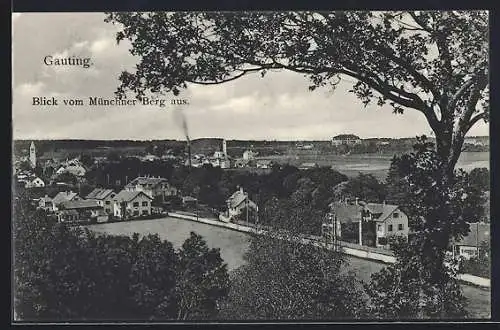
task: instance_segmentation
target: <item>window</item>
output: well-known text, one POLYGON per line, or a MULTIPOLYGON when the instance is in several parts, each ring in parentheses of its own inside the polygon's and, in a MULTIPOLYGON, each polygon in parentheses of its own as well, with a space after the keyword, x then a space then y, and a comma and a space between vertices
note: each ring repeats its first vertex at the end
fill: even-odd
POLYGON ((387 243, 387 239, 385 237, 382 237, 378 238, 378 244, 381 245, 386 245, 387 243))
POLYGON ((148 201, 143 201, 142 204, 143 207, 147 207, 148 205, 148 201))
POLYGON ((134 210, 133 213, 134 216, 138 216, 139 215, 139 211, 138 210, 134 210))
POLYGON ((399 213, 395 212, 393 214, 393 218, 398 218, 399 217, 399 213))
POLYGON ((388 231, 391 232, 392 232, 393 228, 393 227, 392 223, 391 225, 388 225, 388 231))
POLYGON ((106 205, 110 205, 110 201, 106 201, 105 203, 106 205))
POLYGON ((380 231, 382 231, 382 225, 380 224, 377 225, 377 230, 380 231))
POLYGON ((110 213, 110 208, 106 208, 105 211, 106 213, 110 213))
POLYGON ((148 215, 149 214, 148 210, 142 210, 142 215, 148 215))
POLYGON ((398 229, 399 231, 403 230, 404 226, 403 224, 398 224, 398 229))
POLYGON ((139 202, 134 202, 133 205, 133 207, 139 207, 139 202))

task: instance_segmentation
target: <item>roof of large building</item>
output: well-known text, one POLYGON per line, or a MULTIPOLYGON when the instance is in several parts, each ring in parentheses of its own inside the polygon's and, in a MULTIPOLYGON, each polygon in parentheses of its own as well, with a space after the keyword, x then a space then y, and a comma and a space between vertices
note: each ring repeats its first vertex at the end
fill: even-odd
POLYGON ((155 185, 159 184, 163 182, 168 182, 167 179, 159 177, 137 177, 126 185, 126 187, 132 187, 136 185, 144 185, 148 184, 155 185))
POLYGON ((490 233, 491 229, 489 223, 470 223, 470 232, 456 244, 460 245, 469 246, 476 246, 476 244, 480 245, 484 241, 490 240, 490 233))
POLYGON ((349 140, 354 139, 358 140, 361 139, 357 136, 353 134, 341 134, 334 137, 332 138, 335 140, 349 140))
POLYGON ((108 189, 96 188, 94 190, 89 193, 86 197, 88 199, 93 199, 102 200, 109 196, 109 195, 113 193, 113 191, 112 189, 108 189))
POLYGON ((363 210, 363 206, 356 204, 349 204, 337 202, 335 203, 331 203, 330 205, 332 209, 335 213, 338 219, 341 223, 345 223, 358 222, 361 220, 361 215, 363 210))
POLYGON ((63 214, 70 215, 78 215, 78 212, 74 209, 66 209, 59 211, 60 216, 61 215, 63 214))
POLYGON ((228 199, 229 206, 230 208, 234 208, 241 204, 243 202, 244 202, 247 197, 243 191, 239 190, 238 190, 232 194, 228 199))
POLYGON ((75 200, 73 201, 66 201, 61 204, 62 207, 67 210, 70 209, 76 209, 95 208, 99 208, 101 207, 96 200, 75 200))
POLYGON ((182 201, 183 203, 192 202, 196 202, 197 200, 197 198, 190 196, 184 196, 183 198, 182 196, 182 201))
POLYGON ((365 203, 361 201, 356 204, 351 204, 340 202, 335 202, 330 204, 330 206, 337 216, 337 218, 341 223, 360 222, 362 212, 366 212, 367 211, 374 215, 375 221, 385 221, 394 211, 398 209, 397 205, 374 203, 365 203))
POLYGON ((121 190, 114 198, 114 200, 121 201, 126 201, 126 202, 130 201, 134 199, 141 194, 142 194, 150 199, 152 199, 152 197, 151 197, 143 192, 144 191, 131 191, 121 190))
POLYGON ((397 205, 388 204, 372 203, 367 203, 364 208, 374 215, 378 215, 377 217, 377 221, 383 221, 388 217, 396 210, 399 209, 397 205))
POLYGON ((67 191, 63 192, 59 192, 53 199, 54 204, 56 204, 56 205, 66 201, 73 200, 76 196, 77 198, 77 193, 70 191, 67 191))
POLYGON ((311 168, 318 167, 318 164, 313 162, 305 162, 307 163, 303 163, 298 167, 303 168, 311 168))
POLYGON ((229 208, 235 208, 237 207, 247 200, 248 200, 248 206, 251 207, 256 208, 257 206, 255 203, 248 198, 247 194, 244 193, 243 190, 238 190, 232 194, 227 200, 228 205, 229 203, 229 208))

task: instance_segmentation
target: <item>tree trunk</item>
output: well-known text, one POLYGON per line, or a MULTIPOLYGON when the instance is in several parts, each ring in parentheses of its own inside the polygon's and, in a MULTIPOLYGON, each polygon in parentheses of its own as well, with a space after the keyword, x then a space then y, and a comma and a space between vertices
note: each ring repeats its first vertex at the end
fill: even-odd
POLYGON ((449 179, 451 179, 453 175, 455 168, 461 153, 464 141, 464 135, 460 132, 455 132, 450 128, 436 134, 436 144, 437 152, 443 163, 443 175, 449 179))

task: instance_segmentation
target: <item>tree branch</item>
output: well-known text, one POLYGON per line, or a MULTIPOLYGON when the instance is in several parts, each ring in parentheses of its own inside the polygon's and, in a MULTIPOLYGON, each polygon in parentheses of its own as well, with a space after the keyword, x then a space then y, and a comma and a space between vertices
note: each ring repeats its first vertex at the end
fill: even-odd
POLYGON ((425 23, 419 15, 417 16, 415 12, 413 11, 408 11, 409 14, 413 19, 423 30, 428 32, 432 34, 434 31, 427 25, 425 23))
POLYGON ((484 68, 478 68, 476 72, 470 79, 463 83, 457 91, 453 95, 449 101, 448 105, 452 110, 456 106, 461 97, 465 94, 468 89, 476 83, 476 89, 482 90, 486 86, 487 82, 487 78, 484 74, 484 68))
POLYGON ((429 90, 433 95, 435 99, 440 99, 440 93, 430 81, 423 74, 419 72, 409 63, 402 58, 395 55, 393 51, 387 48, 380 45, 375 45, 376 50, 378 50, 381 54, 386 56, 395 63, 403 68, 414 77, 416 81, 420 83, 423 87, 429 90))
POLYGON ((480 120, 482 119, 487 120, 488 118, 488 113, 486 112, 482 112, 471 119, 467 125, 465 127, 465 134, 480 120))

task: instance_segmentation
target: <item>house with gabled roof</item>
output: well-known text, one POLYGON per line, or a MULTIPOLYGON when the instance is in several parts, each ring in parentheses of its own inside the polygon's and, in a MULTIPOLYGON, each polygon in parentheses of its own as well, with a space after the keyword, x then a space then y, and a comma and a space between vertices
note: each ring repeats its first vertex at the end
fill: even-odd
POLYGON ((81 199, 76 192, 70 191, 64 191, 56 194, 52 200, 54 211, 56 211, 59 209, 59 205, 67 201, 79 200, 81 199))
POLYGON ((47 212, 54 212, 56 209, 54 204, 52 198, 47 195, 44 195, 46 196, 40 198, 38 201, 38 208, 43 210, 47 212))
POLYGON ((147 194, 143 191, 135 191, 121 190, 113 199, 113 214, 114 216, 123 220, 136 217, 145 216, 151 215, 151 203, 153 199, 150 195, 147 194))
POLYGON ((95 189, 90 192, 86 197, 87 200, 94 200, 98 202, 103 208, 105 213, 108 214, 113 214, 113 201, 116 194, 112 189, 95 188, 95 189))
POLYGON ((36 176, 35 176, 31 178, 26 182, 25 187, 26 188, 36 188, 45 187, 45 183, 40 177, 36 176))
POLYGON ((397 235, 407 237, 409 232, 408 219, 407 215, 396 205, 381 203, 368 203, 356 200, 354 203, 345 202, 335 202, 330 204, 331 211, 339 222, 341 229, 337 236, 342 237, 342 227, 355 222, 359 229, 359 223, 373 222, 375 226, 375 246, 381 248, 389 248, 389 238, 397 235))
POLYGON ((237 191, 232 194, 226 201, 227 208, 226 212, 219 215, 219 220, 226 222, 230 222, 231 221, 242 213, 245 208, 256 210, 259 208, 254 202, 249 199, 248 194, 244 192, 242 186, 237 191))
POLYGON ((145 176, 139 176, 127 184, 124 188, 124 190, 129 191, 142 191, 153 198, 159 197, 162 203, 166 201, 167 197, 173 196, 177 196, 177 189, 170 184, 167 179, 159 177, 145 176))
POLYGON ((94 200, 88 200, 81 199, 77 200, 72 200, 63 202, 59 205, 59 209, 56 214, 59 222, 91 222, 94 220, 97 222, 104 222, 107 220, 107 216, 104 217, 103 208, 98 201, 94 200))

